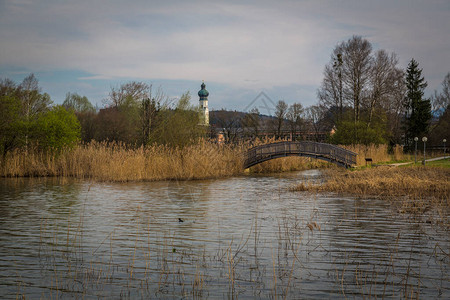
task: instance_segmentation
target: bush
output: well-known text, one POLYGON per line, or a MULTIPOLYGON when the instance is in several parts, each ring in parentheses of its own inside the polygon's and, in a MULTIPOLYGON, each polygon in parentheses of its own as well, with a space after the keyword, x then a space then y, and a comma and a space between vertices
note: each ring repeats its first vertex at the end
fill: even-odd
POLYGON ((73 148, 80 141, 81 133, 81 126, 76 116, 73 111, 68 111, 62 106, 58 105, 53 108, 39 117, 33 127, 34 135, 38 143, 39 147, 45 150, 54 150, 59 151, 65 148, 73 148))
POLYGON ((356 122, 350 121, 341 121, 338 125, 335 133, 330 136, 330 142, 334 144, 346 145, 355 144, 361 144, 365 145, 376 144, 374 145, 384 144, 387 142, 383 136, 385 132, 382 128, 374 128, 368 127, 367 123, 360 121, 356 122))

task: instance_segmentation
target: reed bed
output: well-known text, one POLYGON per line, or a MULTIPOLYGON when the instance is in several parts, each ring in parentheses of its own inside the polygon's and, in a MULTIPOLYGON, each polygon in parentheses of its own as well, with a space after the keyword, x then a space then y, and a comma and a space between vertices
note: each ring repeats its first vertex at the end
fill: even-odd
POLYGON ((384 166, 380 167, 365 169, 351 172, 335 169, 327 170, 326 175, 329 179, 321 185, 307 185, 302 183, 292 188, 293 191, 334 192, 340 194, 348 194, 363 198, 372 197, 389 199, 399 210, 399 212, 406 212, 416 214, 422 214, 431 209, 436 209, 444 224, 449 225, 448 213, 450 209, 450 169, 446 168, 428 167, 419 166, 398 168, 397 167, 384 166))
POLYGON ((385 197, 397 197, 408 196, 414 198, 429 198, 427 197, 438 198, 449 197, 450 193, 450 170, 441 168, 414 167, 398 168, 386 166, 387 167, 381 167, 366 169, 354 172, 345 172, 335 169, 330 171, 331 179, 319 188, 335 192, 346 192, 350 191, 354 194, 363 196, 367 195, 385 197))
MULTIPOLYGON (((195 144, 182 148, 175 148, 162 145, 134 148, 121 143, 92 142, 61 153, 45 152, 34 150, 17 150, 9 153, 4 161, 0 171, 2 177, 50 177, 57 176, 120 182, 133 181, 183 180, 215 178, 240 175, 244 173, 243 165, 244 151, 251 146, 247 144, 229 145, 221 145, 203 140, 195 144)), ((323 167, 328 165, 324 162, 298 157, 288 157, 265 162, 249 169, 249 173, 270 173, 292 171, 323 167)), ((256 145, 276 142, 272 139, 256 140, 252 145, 256 145)))
POLYGON ((250 168, 250 173, 274 173, 305 170, 309 169, 326 168, 330 166, 330 163, 323 161, 313 159, 304 157, 298 157, 293 156, 289 157, 285 157, 271 160, 261 163, 250 168))
MULTIPOLYGON (((251 145, 245 143, 236 145, 220 145, 206 140, 202 140, 195 144, 182 148, 175 148, 162 145, 134 148, 121 143, 92 142, 60 153, 39 151, 35 149, 19 149, 8 154, 0 169, 0 177, 34 177, 55 176, 91 179, 102 181, 115 181, 119 182, 132 181, 181 180, 214 178, 239 175, 245 173, 242 164, 244 156, 244 151, 250 147, 280 141, 274 139, 254 140, 251 145)), ((323 161, 302 157, 287 157, 267 161, 250 168, 249 173, 271 173, 296 171, 314 168, 328 168, 330 164, 323 161)), ((394 153, 389 155, 387 145, 372 146, 357 145, 343 147, 357 153, 357 166, 365 165, 365 157, 371 157, 374 163, 396 160, 403 160, 409 157, 403 154, 403 149, 399 147, 394 148, 394 153)))
POLYGON ((236 175, 242 173, 242 146, 218 145, 204 140, 196 144, 182 148, 173 148, 160 145, 136 148, 131 148, 124 144, 118 143, 92 142, 86 145, 80 145, 75 149, 58 154, 33 151, 17 150, 8 155, 1 169, 3 177, 27 177, 58 176, 95 179, 101 181, 115 181, 119 182, 134 181, 170 180, 177 179, 181 180, 210 178, 236 175))
POLYGON ((372 158, 372 162, 375 164, 376 163, 393 161, 397 161, 410 160, 412 155, 405 154, 403 151, 403 147, 399 145, 394 146, 392 154, 389 153, 387 145, 375 145, 341 145, 341 147, 354 152, 358 154, 357 157, 357 166, 364 166, 366 163, 365 158, 372 158))

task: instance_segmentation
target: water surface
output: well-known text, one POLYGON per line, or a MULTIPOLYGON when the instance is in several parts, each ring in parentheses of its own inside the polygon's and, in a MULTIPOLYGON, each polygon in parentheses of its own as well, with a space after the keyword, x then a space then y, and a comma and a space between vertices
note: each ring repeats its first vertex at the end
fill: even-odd
POLYGON ((267 299, 286 297, 290 299, 345 298, 386 298, 413 297, 450 299, 449 260, 450 236, 443 228, 437 225, 433 215, 418 218, 400 214, 384 200, 346 198, 333 195, 288 192, 288 186, 305 180, 311 184, 320 182, 320 172, 315 169, 303 172, 271 176, 249 176, 205 181, 125 183, 99 183, 84 181, 52 179, 0 179, 0 294, 5 300, 23 296, 30 299, 71 298, 79 299, 118 298, 136 298, 267 299))

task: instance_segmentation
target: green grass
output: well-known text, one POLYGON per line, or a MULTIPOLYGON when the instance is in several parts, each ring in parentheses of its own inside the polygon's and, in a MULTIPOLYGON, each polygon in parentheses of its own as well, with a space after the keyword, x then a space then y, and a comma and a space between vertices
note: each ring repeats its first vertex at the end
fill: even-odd
POLYGON ((377 162, 376 164, 373 165, 388 165, 398 163, 404 163, 409 162, 412 160, 408 160, 404 159, 406 160, 394 160, 381 162, 377 162))
MULTIPOLYGON (((441 160, 426 162, 426 166, 438 167, 449 168, 450 168, 450 157, 448 157, 444 160, 441 160)), ((421 165, 422 163, 423 162, 418 163, 414 165, 421 165)))
MULTIPOLYGON (((410 162, 410 164, 401 165, 397 166, 400 167, 405 168, 403 167, 421 166, 422 164, 422 160, 418 159, 416 164, 410 160, 403 160, 380 162, 377 163, 372 165, 368 164, 367 166, 360 166, 354 167, 349 170, 353 171, 360 170, 369 169, 373 167, 387 165, 399 163, 403 163, 410 162)), ((442 158, 442 160, 426 162, 426 166, 435 167, 437 167, 450 168, 450 156, 448 156, 444 161, 442 158)))
MULTIPOLYGON (((425 166, 429 167, 433 167, 450 168, 450 157, 447 157, 445 160, 443 159, 435 161, 430 161, 426 162, 425 166)), ((414 163, 406 165, 401 165, 398 167, 408 167, 417 166, 415 167, 421 166, 423 165, 422 160, 418 160, 417 163, 414 163)))

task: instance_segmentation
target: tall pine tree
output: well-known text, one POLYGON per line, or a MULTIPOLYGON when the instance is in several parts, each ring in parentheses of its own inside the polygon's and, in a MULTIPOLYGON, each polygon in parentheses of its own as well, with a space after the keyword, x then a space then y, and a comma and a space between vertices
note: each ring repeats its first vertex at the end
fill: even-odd
POLYGON ((424 91, 427 86, 427 83, 422 75, 422 69, 418 69, 418 63, 413 58, 409 63, 406 74, 407 95, 404 102, 405 112, 405 146, 412 146, 414 137, 418 137, 420 138, 425 135, 428 131, 429 124, 432 117, 430 100, 423 99, 424 91))

